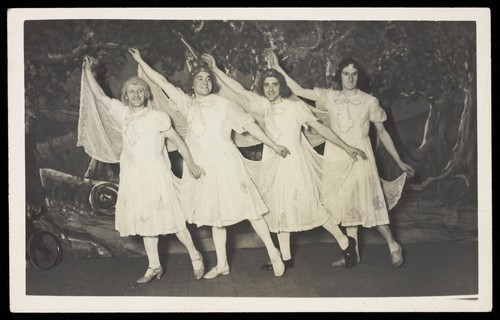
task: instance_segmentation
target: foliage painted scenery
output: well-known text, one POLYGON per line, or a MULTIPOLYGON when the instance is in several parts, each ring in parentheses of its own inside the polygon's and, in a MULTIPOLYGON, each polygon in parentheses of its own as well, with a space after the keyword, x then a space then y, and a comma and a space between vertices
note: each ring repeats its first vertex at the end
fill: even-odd
MULTIPOLYGON (((417 175, 406 183, 405 194, 418 202, 445 209, 455 206, 477 208, 476 26, 474 22, 430 21, 252 21, 193 20, 173 21, 148 20, 59 20, 55 21, 26 21, 25 26, 25 91, 27 118, 33 121, 26 138, 32 140, 26 152, 28 169, 32 166, 55 169, 81 179, 89 168, 90 159, 76 143, 82 58, 87 54, 98 59, 97 79, 109 95, 118 98, 120 85, 128 77, 136 73, 137 67, 127 52, 128 47, 139 47, 145 60, 176 85, 183 86, 188 72, 187 60, 193 59, 185 44, 190 44, 195 52, 212 54, 220 67, 248 88, 253 88, 262 69, 267 65, 261 54, 264 49, 271 47, 277 52, 282 66, 300 85, 310 88, 335 86, 331 79, 340 60, 351 55, 362 64, 370 80, 363 89, 377 97, 389 116, 386 125, 402 158, 416 169, 417 175)), ((400 174, 383 147, 373 140, 382 177, 389 179, 400 174)), ((99 166, 100 175, 108 178, 117 174, 105 166, 99 166)), ((86 209, 86 202, 74 196, 70 202, 86 209)), ((61 192, 52 190, 45 190, 55 196, 61 192)))

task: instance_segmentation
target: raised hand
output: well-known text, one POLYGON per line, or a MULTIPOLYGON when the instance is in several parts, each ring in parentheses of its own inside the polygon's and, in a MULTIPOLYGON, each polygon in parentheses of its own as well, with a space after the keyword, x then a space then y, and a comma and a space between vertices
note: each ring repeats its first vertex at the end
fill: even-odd
POLYGON ((94 58, 90 56, 85 55, 83 61, 83 68, 88 69, 86 70, 91 70, 92 66, 94 66, 97 62, 98 61, 94 58))
POLYGON ((263 53, 266 59, 270 64, 271 68, 275 69, 276 68, 279 66, 279 63, 277 55, 276 55, 272 49, 273 48, 268 48, 263 50, 263 53))
POLYGON ((134 60, 138 62, 139 61, 142 59, 139 51, 137 48, 129 48, 128 51, 132 56, 134 60))
POLYGON ((216 69, 216 64, 215 60, 212 55, 208 54, 203 54, 201 57, 202 61, 203 61, 208 64, 209 67, 213 70, 215 67, 216 69))

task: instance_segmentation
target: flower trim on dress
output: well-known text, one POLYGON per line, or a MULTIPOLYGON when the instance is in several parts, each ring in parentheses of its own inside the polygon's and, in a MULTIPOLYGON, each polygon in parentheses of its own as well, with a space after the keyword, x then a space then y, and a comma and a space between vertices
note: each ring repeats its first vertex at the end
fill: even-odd
POLYGON ((188 130, 195 136, 200 136, 204 134, 207 129, 206 123, 201 112, 201 106, 199 101, 197 98, 193 98, 188 104, 187 121, 188 126, 188 130))
POLYGON ((246 183, 242 181, 240 184, 240 188, 243 193, 247 194, 249 189, 249 187, 246 183))
POLYGON ((127 123, 124 129, 124 134, 131 145, 135 145, 135 144, 139 138, 139 135, 133 123, 127 123))
POLYGON ((373 208, 376 210, 380 210, 385 208, 385 203, 384 201, 380 199, 380 195, 376 195, 376 196, 372 201, 373 208))
POLYGON ((170 211, 170 207, 169 204, 160 200, 156 200, 153 202, 153 206, 156 211, 170 211))
POLYGON ((279 105, 274 105, 274 106, 269 103, 266 107, 264 113, 264 117, 266 125, 266 133, 275 141, 279 139, 281 135, 281 131, 279 129, 276 124, 276 121, 274 115, 278 114, 282 114, 285 111, 283 106, 279 105))
POLYGON ((279 219, 278 226, 278 230, 283 230, 288 228, 288 224, 285 212, 281 212, 279 219))
POLYGON ((211 212, 210 210, 212 217, 213 221, 213 225, 217 227, 222 227, 223 225, 223 223, 220 214, 219 208, 215 207, 212 207, 211 212))
POLYGON ((354 221, 361 221, 361 219, 363 215, 363 211, 356 207, 353 207, 348 210, 347 210, 346 214, 349 219, 349 222, 354 221))
POLYGON ((335 104, 338 105, 336 115, 336 120, 338 119, 341 121, 335 121, 337 127, 341 132, 345 133, 354 127, 354 122, 351 115, 349 108, 350 104, 356 106, 362 103, 360 99, 355 96, 351 98, 347 97, 342 90, 343 97, 334 99, 335 104))

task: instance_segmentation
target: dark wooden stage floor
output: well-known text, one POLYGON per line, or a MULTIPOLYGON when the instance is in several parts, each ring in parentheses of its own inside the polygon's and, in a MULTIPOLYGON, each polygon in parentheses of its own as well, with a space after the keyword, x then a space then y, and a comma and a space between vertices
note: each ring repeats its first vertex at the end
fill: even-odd
MULTIPOLYGON (((283 277, 274 277, 272 273, 260 270, 260 265, 268 260, 264 248, 248 249, 233 249, 229 251, 231 271, 229 275, 209 280, 195 280, 192 274, 192 267, 187 254, 170 254, 161 258, 167 273, 159 280, 155 279, 149 284, 141 285, 135 284, 135 279, 142 275, 147 266, 147 257, 126 257, 78 259, 71 256, 65 256, 60 264, 53 269, 43 271, 30 267, 26 269, 26 295, 55 296, 156 296, 179 297, 409 297, 463 295, 474 295, 478 293, 478 241, 464 240, 460 241, 432 242, 404 244, 406 260, 405 266, 394 270, 390 264, 390 256, 386 245, 380 244, 365 245, 362 252, 362 263, 349 270, 342 268, 333 268, 329 266, 332 259, 339 257, 340 253, 336 244, 328 243, 319 243, 296 245, 296 260, 295 267, 288 270, 283 277)), ((207 270, 215 264, 215 252, 204 253, 207 270)))

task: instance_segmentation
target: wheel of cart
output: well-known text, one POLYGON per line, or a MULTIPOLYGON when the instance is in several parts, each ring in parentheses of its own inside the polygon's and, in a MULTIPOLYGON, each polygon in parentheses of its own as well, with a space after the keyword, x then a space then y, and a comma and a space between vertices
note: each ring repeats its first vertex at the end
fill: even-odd
POLYGON ((118 192, 118 184, 111 182, 102 182, 95 184, 91 190, 89 197, 89 201, 93 210, 97 213, 103 215, 114 215, 118 192))
POLYGON ((54 233, 49 230, 42 229, 40 226, 44 225, 43 221, 44 207, 29 204, 27 208, 28 215, 27 220, 27 253, 29 260, 36 268, 44 270, 49 269, 57 265, 62 259, 62 246, 60 240, 54 233))

